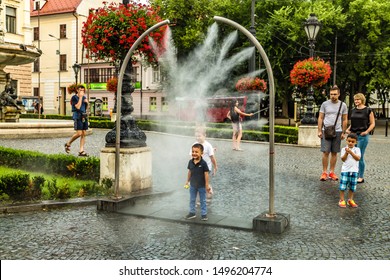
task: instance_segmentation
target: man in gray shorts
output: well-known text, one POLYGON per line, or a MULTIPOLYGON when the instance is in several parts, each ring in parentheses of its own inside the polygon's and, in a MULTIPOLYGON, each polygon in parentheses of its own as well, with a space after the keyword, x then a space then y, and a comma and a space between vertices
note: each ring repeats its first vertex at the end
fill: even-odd
POLYGON ((323 168, 320 180, 323 181, 327 180, 329 176, 329 178, 335 181, 338 180, 338 176, 334 172, 337 160, 337 153, 340 153, 341 140, 345 138, 345 132, 347 127, 348 121, 348 110, 346 104, 341 101, 339 99, 340 94, 340 90, 335 84, 330 90, 330 99, 322 103, 319 114, 318 121, 318 136, 321 140, 322 164, 323 168), (336 124, 336 137, 332 139, 325 139, 323 131, 323 127, 326 126, 334 125, 340 106, 340 101, 341 103, 341 107, 339 115, 336 124), (328 164, 329 166, 329 174, 328 171, 328 164), (329 154, 331 155, 329 159, 329 154))

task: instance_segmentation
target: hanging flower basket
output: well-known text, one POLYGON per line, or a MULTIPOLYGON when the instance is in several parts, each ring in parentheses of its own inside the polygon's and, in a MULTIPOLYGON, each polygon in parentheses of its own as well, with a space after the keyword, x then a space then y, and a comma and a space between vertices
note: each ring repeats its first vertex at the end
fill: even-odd
MULTIPOLYGON (((116 3, 107 4, 111 1, 103 2, 104 7, 93 9, 90 10, 88 17, 84 23, 81 31, 82 37, 82 43, 89 52, 87 58, 91 57, 96 60, 110 60, 114 62, 122 61, 135 41, 150 27, 161 21, 161 19, 158 15, 157 10, 150 6, 132 1, 127 5, 116 3)), ((147 61, 153 64, 157 62, 157 58, 153 50, 150 41, 150 37, 154 41, 159 48, 163 48, 163 37, 166 27, 161 27, 144 38, 138 48, 134 51, 133 55, 140 55, 147 61)))
POLYGON ((70 95, 77 92, 77 87, 81 84, 72 83, 74 84, 72 84, 67 87, 67 91, 69 95, 70 93, 70 95))
POLYGON ((328 81, 332 72, 330 66, 328 62, 324 62, 324 60, 317 58, 310 58, 297 62, 294 66, 290 73, 290 79, 292 84, 303 88, 307 87, 311 85, 314 87, 320 87, 326 84, 328 81))
POLYGON ((113 77, 107 80, 106 88, 107 90, 108 91, 116 93, 117 92, 117 88, 118 80, 116 77, 113 77))
POLYGON ((267 84, 264 80, 257 77, 253 78, 254 77, 245 77, 238 80, 235 87, 237 91, 241 92, 252 91, 260 91, 265 92, 267 88, 267 84))

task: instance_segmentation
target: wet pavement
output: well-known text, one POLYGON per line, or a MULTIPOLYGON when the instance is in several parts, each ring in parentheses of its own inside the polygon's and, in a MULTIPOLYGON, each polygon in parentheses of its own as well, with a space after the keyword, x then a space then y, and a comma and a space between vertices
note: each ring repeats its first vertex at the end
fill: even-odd
MULTIPOLYGON (((72 207, 55 210, 0 215, 0 259, 104 260, 154 259, 165 260, 182 259, 186 260, 203 259, 223 260, 234 259, 306 260, 311 259, 325 260, 329 259, 390 260, 390 172, 388 154, 390 141, 378 128, 366 151, 366 182, 358 185, 355 201, 360 205, 357 209, 342 209, 338 207, 338 183, 329 181, 323 182, 319 181, 321 170, 321 154, 318 148, 299 147, 295 145, 275 145, 275 212, 289 214, 292 222, 283 234, 268 234, 222 227, 206 226, 208 222, 200 223, 183 223, 181 217, 187 214, 189 194, 183 187, 186 177, 190 146, 194 142, 193 138, 165 134, 147 133, 147 144, 152 150, 154 191, 172 193, 141 200, 135 205, 144 209, 156 207, 170 209, 175 222, 126 214, 97 211, 95 206, 72 207)), ((212 203, 209 207, 209 216, 239 217, 244 223, 251 223, 252 219, 268 209, 269 162, 268 157, 268 143, 242 143, 243 152, 232 151, 230 140, 209 139, 215 148, 219 169, 211 183, 215 191, 212 203)), ((63 153, 63 145, 68 138, 0 140, 1 146, 52 153, 63 153)), ((99 156, 107 130, 94 129, 94 133, 87 137, 86 149, 91 155, 99 156)), ((71 152, 76 155, 79 146, 75 143, 71 152)), ((341 169, 341 161, 338 160, 336 171, 341 169)))

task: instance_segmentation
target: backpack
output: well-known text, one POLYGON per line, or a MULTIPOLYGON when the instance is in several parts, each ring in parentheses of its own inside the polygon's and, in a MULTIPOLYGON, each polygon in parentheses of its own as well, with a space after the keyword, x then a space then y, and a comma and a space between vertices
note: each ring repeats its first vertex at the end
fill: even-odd
POLYGON ((239 114, 234 110, 234 106, 232 109, 231 107, 230 113, 231 121, 234 122, 238 122, 239 120, 239 114))

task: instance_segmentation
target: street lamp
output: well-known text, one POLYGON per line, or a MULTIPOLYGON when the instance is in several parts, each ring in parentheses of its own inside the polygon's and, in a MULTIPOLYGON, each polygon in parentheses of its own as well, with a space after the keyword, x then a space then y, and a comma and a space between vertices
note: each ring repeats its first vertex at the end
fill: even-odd
POLYGON ((318 19, 314 13, 311 13, 309 18, 308 18, 304 24, 304 28, 308 38, 309 42, 310 53, 310 57, 313 57, 314 55, 314 50, 315 46, 316 38, 320 29, 321 29, 321 24, 318 19))
POLYGON ((58 74, 58 108, 58 113, 60 116, 61 112, 61 87, 60 82, 61 84, 60 72, 61 68, 60 55, 60 38, 58 38, 55 36, 51 34, 49 34, 49 36, 58 40, 58 51, 57 49, 56 53, 59 57, 58 61, 59 65, 58 74))
MULTIPOLYGON (((311 13, 309 18, 308 18, 304 24, 304 28, 308 38, 310 51, 310 58, 314 58, 314 50, 315 46, 316 38, 320 29, 321 29, 321 24, 318 19, 314 13, 311 13)), ((302 124, 317 124, 317 119, 314 115, 313 112, 314 92, 312 84, 311 84, 307 94, 307 109, 304 117, 301 121, 302 124)))
POLYGON ((81 68, 81 65, 76 62, 72 67, 74 71, 75 75, 75 80, 77 86, 78 83, 78 75, 81 68))

